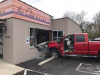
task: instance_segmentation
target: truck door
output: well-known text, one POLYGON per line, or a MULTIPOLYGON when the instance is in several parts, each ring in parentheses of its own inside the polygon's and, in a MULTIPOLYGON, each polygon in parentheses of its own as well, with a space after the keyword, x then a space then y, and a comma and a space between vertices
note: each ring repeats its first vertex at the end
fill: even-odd
POLYGON ((75 41, 74 46, 74 53, 77 54, 82 54, 85 55, 83 54, 87 55, 88 53, 88 42, 86 38, 89 37, 84 35, 85 34, 77 34, 79 35, 75 35, 75 39, 74 43, 75 41))
POLYGON ((63 57, 65 57, 64 46, 62 44, 61 50, 61 54, 62 52, 63 57))
POLYGON ((76 35, 70 35, 65 37, 63 42, 64 44, 64 48, 65 54, 74 54, 74 36, 76 35))
POLYGON ((65 34, 62 39, 62 43, 60 43, 61 48, 60 46, 61 50, 61 52, 64 58, 65 56, 64 47, 64 43, 63 43, 65 36, 65 34))

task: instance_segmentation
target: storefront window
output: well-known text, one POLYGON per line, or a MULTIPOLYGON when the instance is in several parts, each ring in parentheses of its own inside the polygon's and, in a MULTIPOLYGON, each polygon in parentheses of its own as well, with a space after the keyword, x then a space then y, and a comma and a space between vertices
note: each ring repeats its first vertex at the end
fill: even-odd
POLYGON ((35 32, 35 28, 30 28, 30 46, 34 46, 34 42, 35 32))
POLYGON ((52 31, 53 37, 52 35, 52 39, 53 41, 61 39, 63 35, 63 31, 62 30, 58 30, 56 31, 52 31))
POLYGON ((57 37, 57 31, 53 31, 53 37, 57 37))
POLYGON ((63 31, 58 31, 58 37, 62 37, 63 35, 63 31))
POLYGON ((57 38, 53 38, 53 41, 57 40, 57 38))

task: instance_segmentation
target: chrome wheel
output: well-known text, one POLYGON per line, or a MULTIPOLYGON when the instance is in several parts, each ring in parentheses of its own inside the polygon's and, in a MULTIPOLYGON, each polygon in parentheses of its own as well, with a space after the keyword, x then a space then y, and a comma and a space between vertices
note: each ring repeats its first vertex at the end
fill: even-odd
POLYGON ((53 57, 53 55, 56 59, 58 55, 57 52, 52 52, 51 56, 53 57))

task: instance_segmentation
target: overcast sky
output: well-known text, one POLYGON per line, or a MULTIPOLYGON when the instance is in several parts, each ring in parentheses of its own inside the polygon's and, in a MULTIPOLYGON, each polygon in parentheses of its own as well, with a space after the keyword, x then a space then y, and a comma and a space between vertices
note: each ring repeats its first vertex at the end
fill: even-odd
MULTIPOLYGON (((21 0, 33 6, 34 7, 35 7, 53 16, 55 17, 53 18, 59 18, 63 17, 64 12, 68 11, 72 11, 78 13, 82 11, 84 11, 88 14, 86 16, 86 20, 87 20, 91 21, 94 14, 100 11, 100 0, 21 0)), ((0 0, 1 1, 3 0, 0 0)))

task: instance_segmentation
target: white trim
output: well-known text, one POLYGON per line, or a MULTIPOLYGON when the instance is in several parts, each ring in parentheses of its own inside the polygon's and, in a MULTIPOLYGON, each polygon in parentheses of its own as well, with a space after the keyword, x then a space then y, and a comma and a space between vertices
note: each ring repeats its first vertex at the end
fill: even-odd
MULTIPOLYGON (((37 29, 34 27, 29 26, 29 47, 34 48, 34 46, 30 46, 30 38, 34 38, 34 36, 30 36, 30 28, 37 29)), ((33 45, 35 43, 33 40, 33 45)))
MULTIPOLYGON (((35 26, 29 26, 29 35, 28 33, 29 37, 29 45, 30 47, 28 48, 34 48, 34 46, 30 46, 30 38, 34 38, 35 37, 30 37, 30 28, 38 29, 45 30, 47 29, 34 27, 35 26)), ((51 30, 47 30, 48 31, 53 31, 51 30)), ((34 43, 35 43, 35 42, 34 41, 34 43)))
MULTIPOLYGON (((29 27, 38 29, 45 30, 47 30, 45 29, 36 27, 30 26, 29 27)), ((53 31, 48 29, 46 29, 50 31, 53 31)))
POLYGON ((33 46, 28 47, 31 49, 35 49, 35 47, 33 46))

